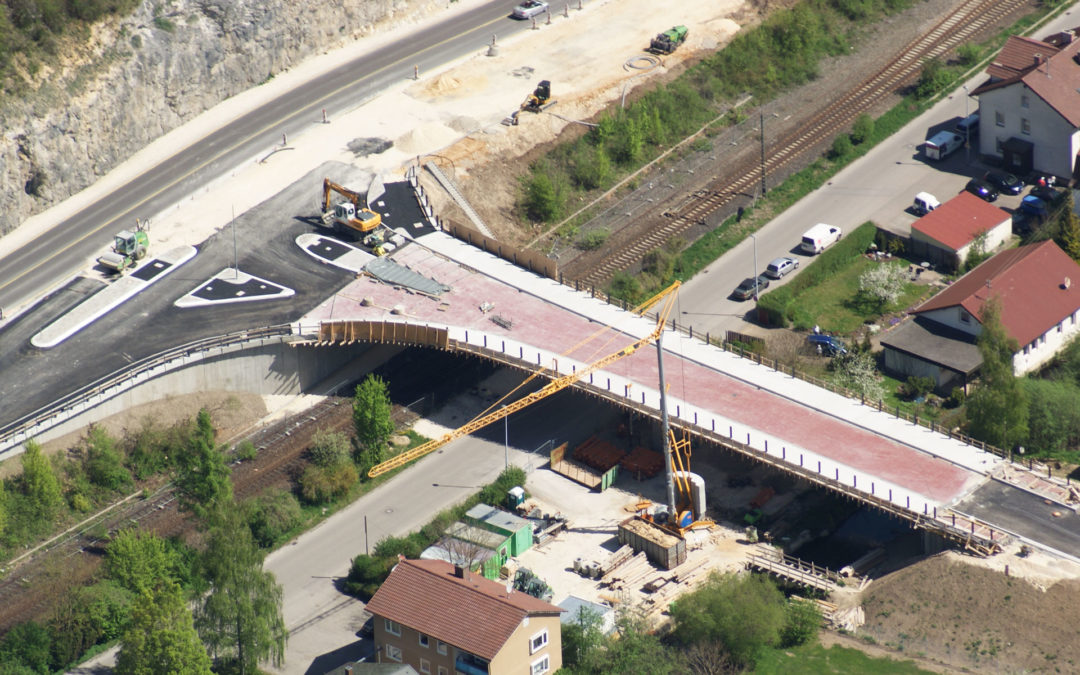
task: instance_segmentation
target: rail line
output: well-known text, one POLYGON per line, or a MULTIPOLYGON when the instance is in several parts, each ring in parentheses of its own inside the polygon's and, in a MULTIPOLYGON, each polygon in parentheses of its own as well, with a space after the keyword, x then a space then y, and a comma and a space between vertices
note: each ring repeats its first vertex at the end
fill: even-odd
MULTIPOLYGON (((828 105, 797 129, 782 137, 766 156, 765 175, 772 174, 843 130, 860 114, 872 108, 881 96, 891 94, 918 76, 923 60, 941 56, 997 21, 1017 11, 1027 4, 1026 0, 968 0, 956 8, 929 31, 911 42, 877 72, 828 105)), ((657 222, 649 222, 642 235, 614 244, 616 248, 576 279, 587 287, 601 288, 615 272, 629 269, 639 263, 644 255, 685 232, 741 195, 753 194, 761 178, 760 162, 748 159, 734 165, 713 180, 709 188, 695 192, 685 205, 674 212, 664 212, 657 222)))

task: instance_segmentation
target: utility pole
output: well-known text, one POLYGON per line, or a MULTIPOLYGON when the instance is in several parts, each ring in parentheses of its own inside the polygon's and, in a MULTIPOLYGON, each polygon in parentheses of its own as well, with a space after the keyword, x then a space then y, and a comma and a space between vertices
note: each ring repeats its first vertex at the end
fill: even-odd
POLYGON ((764 113, 763 108, 759 111, 760 117, 760 146, 761 166, 760 170, 761 174, 761 194, 763 198, 766 194, 767 190, 766 183, 766 170, 765 147, 764 113))
POLYGON ((752 238, 753 242, 754 275, 754 298, 755 302, 759 299, 758 272, 757 258, 756 241, 756 236, 754 233, 750 233, 750 237, 752 238))

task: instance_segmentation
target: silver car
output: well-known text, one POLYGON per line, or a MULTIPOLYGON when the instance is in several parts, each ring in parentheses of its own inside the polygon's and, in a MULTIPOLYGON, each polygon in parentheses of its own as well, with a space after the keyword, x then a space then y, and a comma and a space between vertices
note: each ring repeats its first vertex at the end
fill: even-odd
POLYGON ((548 3, 541 0, 522 0, 522 2, 513 9, 512 17, 519 19, 526 19, 534 17, 544 13, 548 11, 548 3))
POLYGON ((770 262, 765 270, 764 274, 773 279, 779 279, 799 267, 799 260, 788 257, 780 257, 770 262))

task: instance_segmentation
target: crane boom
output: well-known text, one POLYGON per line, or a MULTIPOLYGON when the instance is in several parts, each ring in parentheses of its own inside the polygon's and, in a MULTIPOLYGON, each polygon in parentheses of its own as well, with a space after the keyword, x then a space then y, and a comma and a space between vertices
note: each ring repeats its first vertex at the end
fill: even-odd
POLYGON ((452 441, 472 433, 504 418, 572 385, 589 374, 601 369, 614 362, 632 354, 640 348, 656 339, 661 335, 674 304, 675 295, 681 283, 677 281, 637 308, 638 313, 642 313, 666 298, 666 302, 658 314, 656 328, 649 334, 578 371, 553 379, 542 388, 490 413, 473 419, 461 427, 394 457, 373 467, 368 473, 369 477, 375 477, 395 469, 432 452, 452 441))

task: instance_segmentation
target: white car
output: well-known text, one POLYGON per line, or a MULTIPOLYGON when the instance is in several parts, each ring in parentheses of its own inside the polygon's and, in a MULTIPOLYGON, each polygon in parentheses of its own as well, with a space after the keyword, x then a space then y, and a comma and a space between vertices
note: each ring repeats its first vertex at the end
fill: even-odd
POLYGON ((512 17, 519 19, 526 19, 534 17, 544 13, 548 11, 548 3, 541 0, 522 0, 522 2, 513 9, 512 17))

